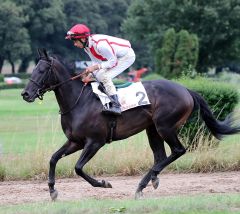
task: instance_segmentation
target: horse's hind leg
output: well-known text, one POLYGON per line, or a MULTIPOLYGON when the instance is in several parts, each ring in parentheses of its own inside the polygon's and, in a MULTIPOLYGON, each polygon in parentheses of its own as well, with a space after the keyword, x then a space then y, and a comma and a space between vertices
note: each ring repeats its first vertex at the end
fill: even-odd
POLYGON ((160 130, 159 133, 160 133, 164 140, 169 146, 171 150, 171 155, 164 160, 154 165, 153 169, 152 167, 153 173, 153 175, 157 175, 158 174, 168 165, 177 159, 181 156, 186 152, 186 150, 181 143, 178 138, 175 130, 172 130, 172 132, 169 128, 168 130, 164 129, 166 130, 160 130))
POLYGON ((59 159, 60 159, 65 156, 69 155, 83 148, 83 144, 79 144, 69 141, 67 141, 58 151, 53 154, 50 161, 49 176, 48 183, 50 195, 53 201, 54 200, 56 199, 58 194, 56 189, 54 189, 55 181, 55 171, 56 165, 59 159))
MULTIPOLYGON (((159 138, 167 142, 170 147, 172 153, 171 154, 169 157, 163 156, 160 161, 159 157, 158 160, 157 158, 158 162, 156 162, 152 168, 144 177, 140 183, 136 192, 135 197, 136 199, 142 196, 142 191, 146 186, 151 179, 152 178, 154 179, 165 167, 174 161, 186 152, 185 148, 182 145, 178 139, 176 134, 175 130, 171 132, 168 130, 169 131, 163 130, 165 131, 161 131, 161 134, 162 138, 159 138)), ((155 146, 158 144, 154 143, 155 146)), ((162 149, 158 150, 161 151, 162 151, 162 149)))
MULTIPOLYGON (((146 131, 149 141, 150 146, 153 152, 154 158, 154 164, 155 166, 158 162, 159 163, 167 158, 163 140, 159 134, 158 133, 154 125, 146 129, 146 131)), ((135 197, 136 199, 142 196, 142 190, 146 187, 150 180, 152 180, 153 187, 156 189, 158 187, 159 181, 156 174, 153 175, 153 173, 152 168, 143 178, 139 184, 136 192, 135 197)))
MULTIPOLYGON (((159 163, 167 158, 166 151, 164 145, 164 141, 160 135, 158 133, 154 125, 146 130, 147 132, 148 137, 150 146, 153 152, 154 158, 154 164, 155 166, 158 162, 159 163)), ((159 181, 159 180, 156 175, 152 175, 151 178, 153 187, 156 189, 158 187, 159 181)))

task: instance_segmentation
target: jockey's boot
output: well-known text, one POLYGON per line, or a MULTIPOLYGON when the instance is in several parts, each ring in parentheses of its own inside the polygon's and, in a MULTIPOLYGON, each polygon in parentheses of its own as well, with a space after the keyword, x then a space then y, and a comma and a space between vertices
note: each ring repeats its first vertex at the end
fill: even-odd
POLYGON ((107 114, 118 115, 116 116, 121 115, 121 109, 120 107, 121 105, 118 100, 118 96, 116 95, 112 95, 110 96, 111 98, 114 102, 111 102, 111 106, 110 104, 109 108, 105 108, 103 109, 103 113, 107 114))

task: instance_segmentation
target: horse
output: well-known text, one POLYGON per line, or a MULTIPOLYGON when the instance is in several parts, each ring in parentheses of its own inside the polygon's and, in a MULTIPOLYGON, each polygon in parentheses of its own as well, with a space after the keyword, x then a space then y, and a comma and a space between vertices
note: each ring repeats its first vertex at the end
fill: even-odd
MULTIPOLYGON (((36 98, 43 99, 44 92, 49 91, 54 91, 60 110, 62 129, 67 139, 64 145, 52 155, 49 164, 48 184, 50 196, 54 201, 59 194, 55 188, 55 170, 57 162, 62 158, 71 154, 77 151, 82 150, 80 157, 75 166, 75 172, 94 187, 110 188, 113 186, 106 180, 99 181, 91 177, 83 171, 83 167, 97 152, 102 147, 109 142, 109 136, 111 132, 108 124, 112 117, 102 114, 102 105, 93 92, 90 84, 85 84, 78 78, 70 73, 61 61, 49 55, 46 50, 38 50, 39 59, 33 71, 29 81, 21 94, 24 100, 30 103, 35 101, 36 98)), ((240 132, 240 125, 232 125, 233 120, 232 117, 227 117, 223 122, 216 119, 206 101, 197 93, 177 83, 163 79, 163 80, 142 81, 149 98, 150 104, 138 107, 122 112, 122 115, 116 117, 116 126, 112 135, 112 140, 115 141, 125 139, 146 129, 146 131, 150 146, 153 153, 154 161, 153 165, 141 180, 137 187, 135 194, 135 198, 137 199, 143 196, 143 190, 151 180, 154 189, 158 188, 159 182, 158 174, 168 165, 177 159, 185 153, 186 149, 179 140, 178 135, 179 128, 184 125, 194 111, 198 109, 203 120, 210 131, 216 138, 220 139, 224 136, 234 134, 240 132), (171 154, 167 156, 164 145, 164 141, 170 146, 171 154)))

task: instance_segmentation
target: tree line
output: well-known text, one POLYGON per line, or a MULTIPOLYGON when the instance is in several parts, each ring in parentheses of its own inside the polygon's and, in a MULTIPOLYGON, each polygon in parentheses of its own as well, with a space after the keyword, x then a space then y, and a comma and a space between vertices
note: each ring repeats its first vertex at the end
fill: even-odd
MULTIPOLYGON (((12 71, 15 72, 15 61, 21 62, 17 72, 25 72, 30 62, 35 59, 37 48, 44 47, 48 50, 70 60, 86 60, 86 55, 79 51, 69 41, 65 41, 64 37, 68 29, 76 23, 84 23, 88 25, 93 33, 100 33, 123 37, 130 40, 136 52, 137 57, 135 67, 145 66, 149 66, 161 71, 168 72, 166 69, 161 67, 161 63, 166 61, 163 59, 171 58, 171 64, 174 65, 187 57, 181 55, 182 44, 190 50, 189 51, 183 50, 191 59, 186 59, 187 64, 193 62, 199 71, 205 71, 210 66, 215 66, 230 61, 238 61, 240 58, 240 0, 212 0, 207 2, 200 0, 103 0, 98 1, 92 0, 85 1, 81 0, 2 0, 0 4, 0 73, 2 69, 4 61, 8 61, 12 66, 12 71), (166 45, 167 39, 169 32, 175 40, 168 40, 175 45, 166 45), (165 55, 166 47, 171 47, 171 56, 165 55), (183 41, 180 45, 176 38, 181 40, 181 37, 183 41), (188 40, 185 38, 191 38, 187 35, 191 35, 192 39, 188 40), (196 56, 193 60, 192 55, 196 56), (190 49, 194 47, 194 51, 190 49)), ((179 70, 172 69, 173 75, 175 71, 179 73, 179 70)))
POLYGON ((81 0, 6 0, 2 0, 0 4, 0 43, 1 47, 0 52, 0 72, 6 59, 12 66, 12 71, 15 72, 15 68, 14 64, 18 59, 20 62, 18 72, 25 72, 30 62, 36 58, 37 48, 43 47, 52 52, 68 59, 84 59, 85 55, 79 56, 80 51, 75 50, 71 42, 65 40, 66 33, 75 23, 84 23, 89 26, 93 33, 101 33, 121 36, 120 26, 129 6, 130 0, 107 0, 101 1, 89 0, 85 1, 81 0))
MULTIPOLYGON (((175 32, 180 32, 182 30, 187 30, 190 34, 194 34, 198 37, 199 43, 199 50, 197 68, 198 71, 206 71, 208 67, 219 65, 227 61, 240 61, 240 0, 213 0, 209 1, 195 0, 133 0, 128 12, 128 16, 124 21, 123 26, 124 30, 128 33, 131 39, 148 47, 149 53, 151 56, 155 56, 162 44, 165 32, 170 28, 174 28, 175 32)), ((152 57, 153 63, 156 63, 155 57, 152 57)))

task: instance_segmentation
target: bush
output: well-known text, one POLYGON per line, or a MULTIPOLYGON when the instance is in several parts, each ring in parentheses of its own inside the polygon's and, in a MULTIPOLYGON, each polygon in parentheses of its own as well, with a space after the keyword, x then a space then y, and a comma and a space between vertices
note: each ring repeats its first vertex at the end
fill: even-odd
MULTIPOLYGON (((237 89, 231 85, 226 83, 221 82, 217 82, 211 81, 205 78, 198 78, 194 80, 192 79, 181 79, 177 81, 179 83, 190 89, 199 93, 207 102, 215 117, 220 120, 224 120, 235 108, 239 101, 239 97, 237 89)), ((209 138, 209 132, 206 127, 202 128, 203 126, 203 122, 200 118, 200 121, 198 112, 194 112, 190 119, 182 129, 180 134, 184 139, 188 138, 188 144, 194 145, 198 144, 196 135, 201 128, 201 133, 206 137, 204 138, 209 138)))
POLYGON ((156 73, 152 73, 147 75, 143 78, 144 82, 146 80, 153 80, 162 79, 164 78, 160 75, 156 73))

